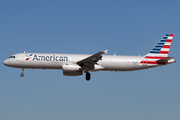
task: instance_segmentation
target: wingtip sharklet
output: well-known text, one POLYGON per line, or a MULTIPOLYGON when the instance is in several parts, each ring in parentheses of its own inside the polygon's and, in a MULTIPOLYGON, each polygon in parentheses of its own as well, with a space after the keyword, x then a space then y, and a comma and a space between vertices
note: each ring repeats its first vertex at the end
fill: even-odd
POLYGON ((108 49, 103 52, 107 54, 107 53, 108 49))

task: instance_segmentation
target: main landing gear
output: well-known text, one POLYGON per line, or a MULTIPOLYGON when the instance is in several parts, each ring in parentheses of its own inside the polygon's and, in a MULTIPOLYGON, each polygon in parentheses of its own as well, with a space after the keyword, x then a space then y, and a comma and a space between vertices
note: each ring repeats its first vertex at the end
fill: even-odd
POLYGON ((22 73, 20 75, 22 78, 24 75, 24 69, 22 69, 22 73))
POLYGON ((86 72, 86 79, 88 82, 91 78, 91 74, 88 72, 86 72))

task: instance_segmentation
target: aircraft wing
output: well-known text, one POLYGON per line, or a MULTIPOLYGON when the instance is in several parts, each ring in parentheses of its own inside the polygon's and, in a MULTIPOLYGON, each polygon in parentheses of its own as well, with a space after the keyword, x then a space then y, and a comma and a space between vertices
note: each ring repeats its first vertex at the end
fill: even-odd
MULTIPOLYGON (((94 64, 92 65, 97 64, 98 61, 101 60, 102 56, 102 54, 107 53, 108 50, 104 50, 106 51, 101 51, 97 53, 82 60, 77 62, 77 64, 79 64, 81 66, 85 66, 85 64, 94 64)), ((88 67, 87 65, 86 67, 88 67)))

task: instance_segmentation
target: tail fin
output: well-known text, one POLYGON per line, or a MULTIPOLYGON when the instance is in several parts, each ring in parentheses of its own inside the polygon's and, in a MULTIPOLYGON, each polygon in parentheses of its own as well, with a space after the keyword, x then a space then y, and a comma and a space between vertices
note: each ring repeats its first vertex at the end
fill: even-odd
MULTIPOLYGON (((169 51, 171 44, 173 36, 173 34, 167 34, 157 43, 159 44, 155 44, 157 45, 145 56, 147 57, 163 57, 164 58, 168 56, 169 51)), ((163 58, 159 58, 161 59, 163 58)))
POLYGON ((158 60, 159 62, 159 60, 167 58, 168 56, 169 51, 171 44, 173 36, 173 34, 166 34, 150 52, 146 55, 145 56, 144 60, 142 61, 141 62, 141 63, 152 64, 159 64, 158 60))

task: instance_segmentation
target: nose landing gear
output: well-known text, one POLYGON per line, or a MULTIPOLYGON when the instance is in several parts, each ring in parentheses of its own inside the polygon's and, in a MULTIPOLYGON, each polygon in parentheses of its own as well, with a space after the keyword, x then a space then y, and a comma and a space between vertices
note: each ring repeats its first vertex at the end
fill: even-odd
POLYGON ((24 75, 24 69, 22 69, 22 73, 20 75, 22 78, 24 75))

